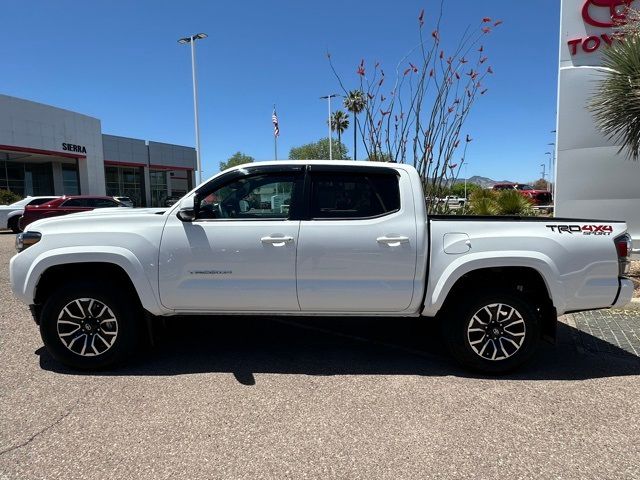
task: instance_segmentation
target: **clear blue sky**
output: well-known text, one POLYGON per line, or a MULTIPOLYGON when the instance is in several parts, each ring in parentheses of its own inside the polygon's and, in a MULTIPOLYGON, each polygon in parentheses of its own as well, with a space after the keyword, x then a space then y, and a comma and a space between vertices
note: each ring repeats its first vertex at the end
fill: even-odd
MULTIPOLYGON (((203 31, 210 37, 198 43, 202 149, 205 175, 217 172, 219 162, 239 150, 260 159, 273 159, 272 104, 276 102, 281 126, 279 154, 284 158, 291 147, 326 137, 326 104, 317 97, 339 90, 324 54, 330 50, 337 67, 355 87, 355 68, 362 57, 371 62, 378 59, 390 72, 401 57, 417 43, 417 14, 425 7, 428 22, 440 3, 432 0, 284 1, 215 2, 211 1, 69 1, 31 0, 3 3, 0 53, 3 63, 0 92, 73 110, 100 118, 105 133, 194 146, 190 59, 188 47, 175 43, 180 36, 203 31)), ((454 40, 467 25, 476 25, 484 15, 505 22, 485 43, 495 74, 487 84, 489 92, 477 103, 465 128, 474 139, 467 156, 469 174, 524 181, 537 178, 555 127, 559 9, 559 0, 516 1, 512 0, 446 0, 442 36, 454 40)), ((349 129, 345 139, 353 138, 349 129)))

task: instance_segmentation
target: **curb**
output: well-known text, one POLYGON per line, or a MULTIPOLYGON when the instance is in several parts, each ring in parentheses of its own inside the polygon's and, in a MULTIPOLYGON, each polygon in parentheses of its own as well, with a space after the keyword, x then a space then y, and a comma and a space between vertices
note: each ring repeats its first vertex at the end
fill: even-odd
POLYGON ((616 308, 616 310, 640 310, 640 298, 632 298, 631 302, 624 306, 616 308))

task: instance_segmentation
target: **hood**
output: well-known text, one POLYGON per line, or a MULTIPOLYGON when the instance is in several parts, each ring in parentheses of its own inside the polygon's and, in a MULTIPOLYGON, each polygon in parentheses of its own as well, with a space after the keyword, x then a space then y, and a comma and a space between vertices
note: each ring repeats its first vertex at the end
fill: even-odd
POLYGON ((28 225, 25 231, 39 231, 44 227, 64 228, 67 225, 76 227, 86 222, 88 230, 92 225, 116 222, 120 220, 127 222, 143 222, 156 218, 159 220, 164 218, 164 213, 170 208, 143 208, 115 207, 113 208, 105 208, 42 219, 33 222, 28 225))
POLYGON ((121 207, 113 207, 111 208, 102 208, 70 214, 76 216, 85 216, 108 215, 117 215, 124 214, 122 215, 135 214, 156 214, 163 213, 171 207, 159 207, 143 208, 121 207))

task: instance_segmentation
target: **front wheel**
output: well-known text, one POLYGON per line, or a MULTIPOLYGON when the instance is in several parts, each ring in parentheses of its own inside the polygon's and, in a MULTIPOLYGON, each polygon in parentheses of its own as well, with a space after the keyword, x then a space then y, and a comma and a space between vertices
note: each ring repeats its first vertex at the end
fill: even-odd
POLYGON ((19 228, 19 218, 21 217, 15 216, 11 218, 10 218, 7 225, 10 230, 14 233, 19 233, 23 230, 19 228))
POLYGON ((538 312, 528 299, 514 292, 497 290, 481 292, 468 299, 458 299, 457 305, 444 320, 445 337, 452 355, 465 367, 484 373, 501 374, 514 370, 527 361, 536 351, 540 337, 540 328, 538 312))
POLYGON ((67 284, 52 294, 44 304, 40 318, 40 330, 43 341, 48 350, 55 359, 72 368, 87 370, 106 368, 121 362, 131 353, 136 343, 138 326, 136 315, 138 309, 131 306, 136 304, 127 296, 106 284, 86 282, 67 284))

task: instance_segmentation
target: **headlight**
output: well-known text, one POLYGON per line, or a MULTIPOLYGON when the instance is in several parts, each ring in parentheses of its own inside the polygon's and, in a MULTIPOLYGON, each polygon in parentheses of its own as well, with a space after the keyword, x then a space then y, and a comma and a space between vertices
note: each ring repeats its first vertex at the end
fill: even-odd
POLYGON ((21 252, 27 248, 39 242, 41 238, 41 234, 37 232, 23 232, 16 236, 15 246, 17 251, 21 252))

